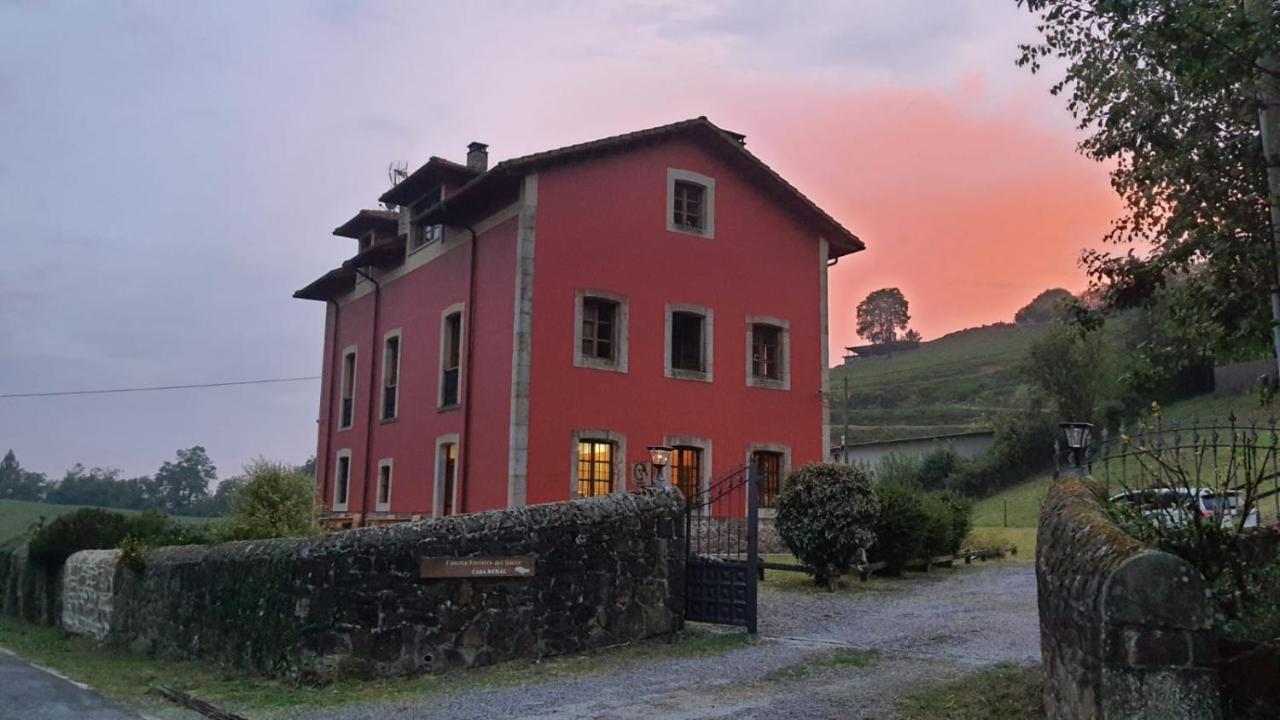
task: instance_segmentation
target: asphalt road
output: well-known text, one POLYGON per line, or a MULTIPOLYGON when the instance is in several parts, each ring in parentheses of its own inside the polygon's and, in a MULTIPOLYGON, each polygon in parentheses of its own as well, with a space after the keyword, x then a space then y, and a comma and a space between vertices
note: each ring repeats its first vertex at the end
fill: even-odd
POLYGON ((0 720, 138 720, 139 716, 112 705, 91 690, 26 663, 0 648, 0 720))

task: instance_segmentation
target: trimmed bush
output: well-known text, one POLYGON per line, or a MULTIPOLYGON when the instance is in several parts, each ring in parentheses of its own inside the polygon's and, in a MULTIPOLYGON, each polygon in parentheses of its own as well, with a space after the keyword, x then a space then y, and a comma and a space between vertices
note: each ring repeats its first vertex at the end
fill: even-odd
POLYGON ((925 513, 925 520, 923 528, 922 551, 920 557, 929 558, 950 553, 953 536, 952 511, 948 505, 942 501, 940 497, 932 493, 925 493, 920 496, 920 509, 925 513))
POLYGON ((972 527, 973 503, 969 500, 952 491, 942 491, 935 494, 939 501, 950 510, 951 534, 951 539, 949 544, 942 554, 954 554, 959 552, 972 527))
POLYGON ((906 563, 921 558, 924 553, 928 516, 922 505, 922 494, 912 487, 895 484, 883 484, 875 487, 879 505, 879 511, 874 524, 875 541, 870 548, 870 557, 873 561, 886 563, 888 572, 900 574, 906 563))
POLYGON ((775 526, 782 541, 801 562, 813 568, 815 584, 830 587, 839 573, 852 565, 860 549, 870 545, 876 540, 872 528, 879 508, 869 473, 863 467, 829 463, 806 465, 791 474, 781 489, 775 526))

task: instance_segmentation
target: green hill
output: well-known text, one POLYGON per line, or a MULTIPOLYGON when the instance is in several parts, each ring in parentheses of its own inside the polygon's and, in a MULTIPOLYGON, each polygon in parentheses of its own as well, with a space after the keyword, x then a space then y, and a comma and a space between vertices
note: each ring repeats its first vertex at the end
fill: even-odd
POLYGON ((959 331, 920 345, 919 349, 884 357, 856 359, 831 371, 831 382, 833 439, 839 443, 843 420, 840 407, 844 380, 849 382, 849 443, 940 434, 986 428, 995 413, 1015 406, 1022 383, 1017 368, 1031 342, 1049 330, 1049 325, 998 324, 959 331))
MULTIPOLYGON (((0 547, 5 546, 20 537, 42 518, 47 522, 59 516, 90 506, 65 505, 9 500, 0 500, 0 547)), ((210 518, 179 517, 175 520, 191 523, 209 523, 210 518)), ((126 514, 135 514, 137 511, 108 508, 102 508, 126 514)))

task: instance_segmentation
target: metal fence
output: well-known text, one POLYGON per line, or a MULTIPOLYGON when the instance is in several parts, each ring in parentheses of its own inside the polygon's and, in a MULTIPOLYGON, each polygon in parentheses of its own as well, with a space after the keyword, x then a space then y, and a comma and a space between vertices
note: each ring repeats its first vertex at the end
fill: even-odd
MULTIPOLYGON (((1224 420, 1215 418, 1167 422, 1157 414, 1150 420, 1110 432, 1104 429, 1089 447, 1085 462, 1095 480, 1103 485, 1108 495, 1159 488, 1201 488, 1219 491, 1235 490, 1272 517, 1280 516, 1280 495, 1276 492, 1280 474, 1280 431, 1275 420, 1241 422, 1232 414, 1224 420)), ((1059 447, 1059 468, 1066 456, 1059 447)))

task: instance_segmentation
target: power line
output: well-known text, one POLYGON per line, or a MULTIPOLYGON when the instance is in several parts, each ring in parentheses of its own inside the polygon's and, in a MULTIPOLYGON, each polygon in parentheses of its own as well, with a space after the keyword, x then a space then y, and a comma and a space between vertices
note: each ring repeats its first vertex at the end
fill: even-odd
POLYGON ((103 389, 59 391, 28 393, 10 393, 0 394, 1 399, 65 396, 109 394, 207 388, 212 388, 319 380, 321 376, 306 376, 302 377, 278 378, 207 383, 103 389))

